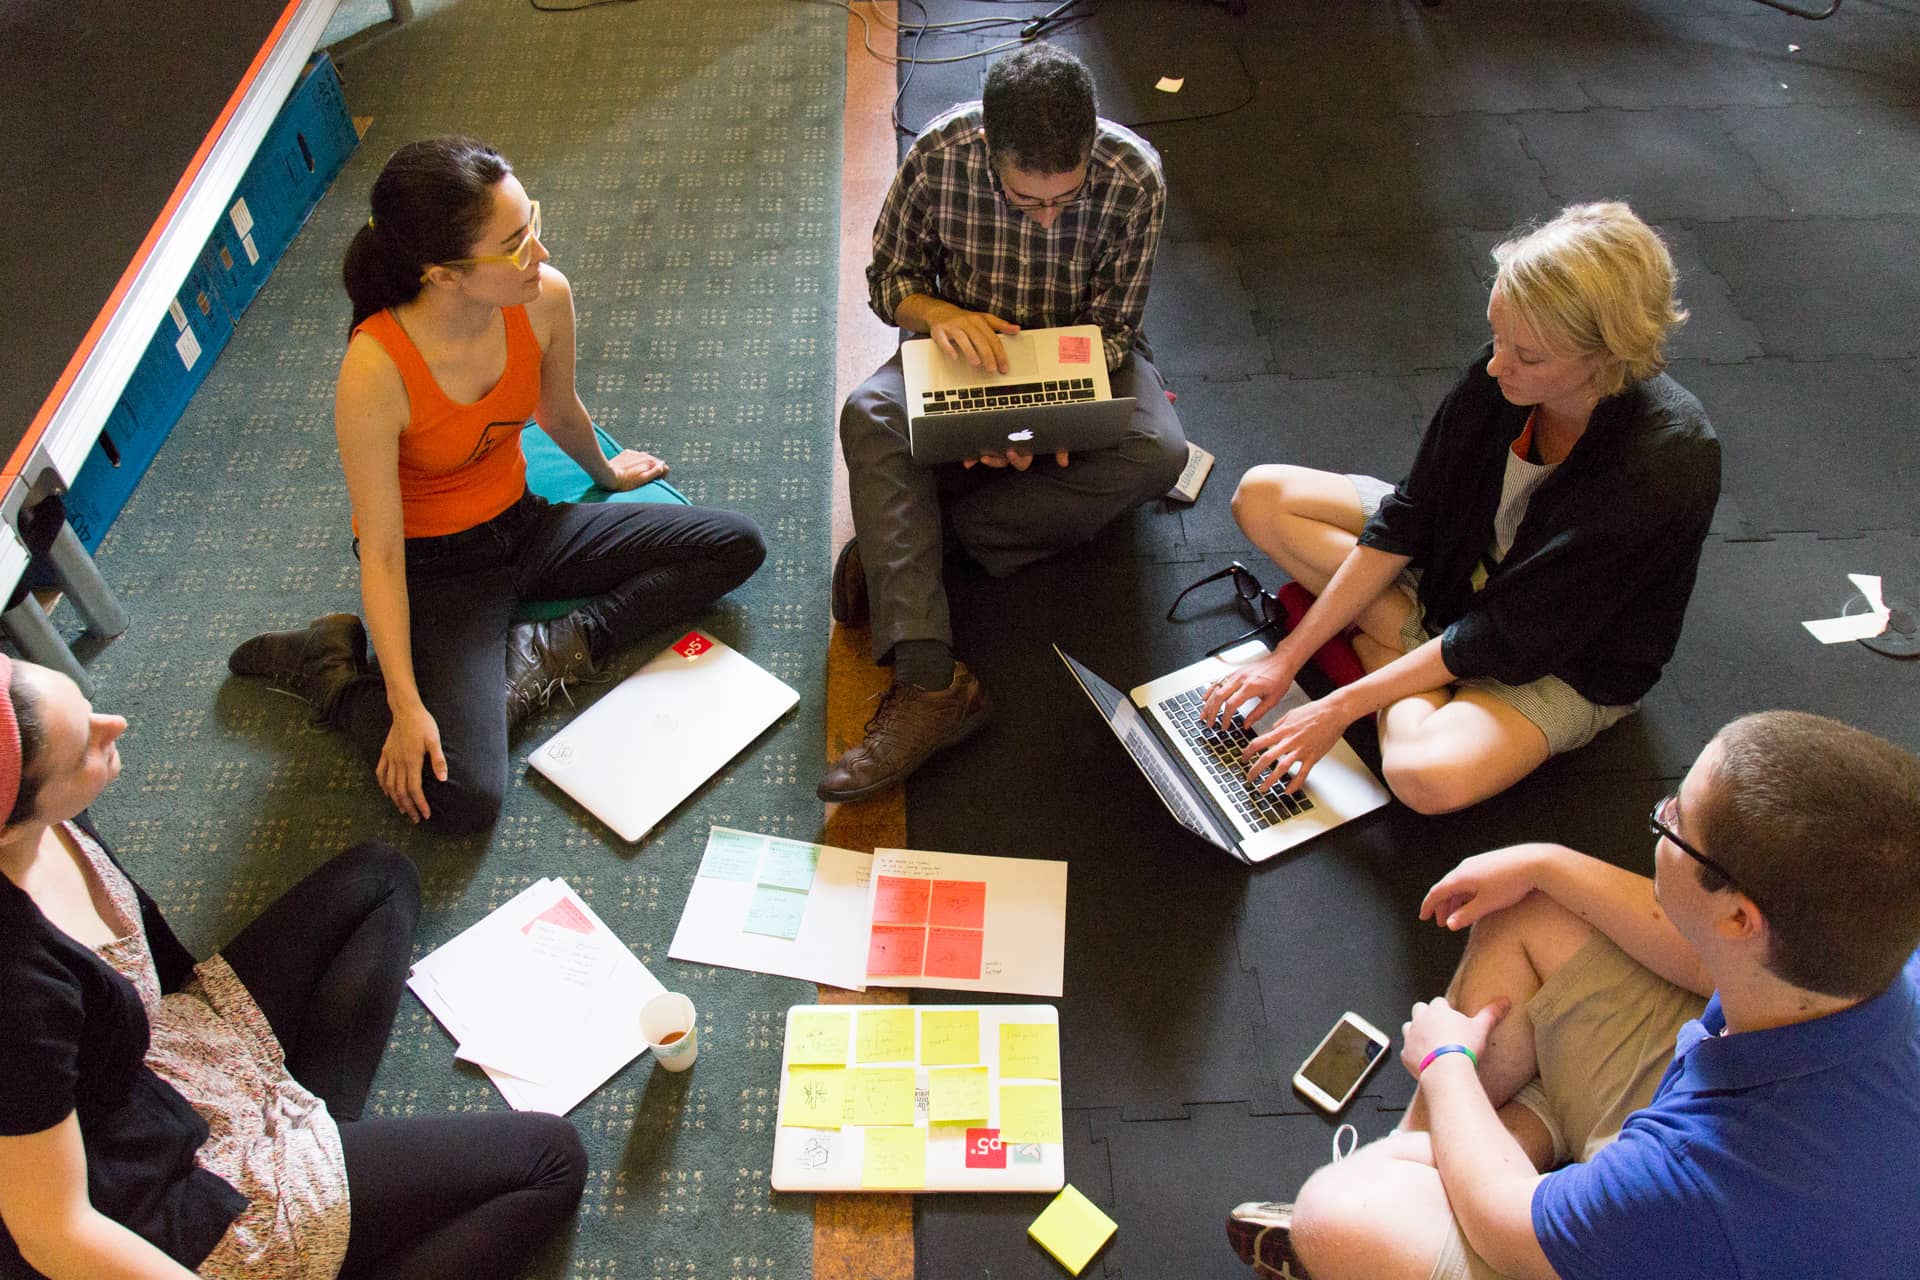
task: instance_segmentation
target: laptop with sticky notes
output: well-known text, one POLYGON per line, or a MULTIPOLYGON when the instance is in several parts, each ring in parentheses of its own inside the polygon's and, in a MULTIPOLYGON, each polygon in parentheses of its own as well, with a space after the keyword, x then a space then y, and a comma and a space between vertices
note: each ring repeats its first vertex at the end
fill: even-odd
POLYGON ((797 692, 736 650, 702 631, 690 631, 607 693, 529 756, 529 765, 629 842, 635 843, 797 703, 797 692))
POLYGON ((901 346, 911 457, 924 465, 956 462, 1015 449, 1035 456, 1108 448, 1126 435, 1137 403, 1134 398, 1112 396, 1101 330, 1094 324, 1000 334, 1010 368, 1005 374, 983 369, 944 353, 932 339, 911 339, 901 346))

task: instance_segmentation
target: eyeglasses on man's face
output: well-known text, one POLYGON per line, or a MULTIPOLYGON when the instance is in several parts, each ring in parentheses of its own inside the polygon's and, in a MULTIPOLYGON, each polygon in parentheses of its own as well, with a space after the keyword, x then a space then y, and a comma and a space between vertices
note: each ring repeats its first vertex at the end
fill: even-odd
POLYGON ((1726 887, 1742 894, 1759 905, 1759 900, 1740 883, 1738 879, 1721 864, 1682 838, 1673 827, 1673 818, 1679 797, 1677 790, 1654 803, 1649 815, 1649 828, 1655 834, 1667 840, 1693 860, 1712 871, 1724 881, 1726 887))
POLYGON ((497 262, 509 263, 519 270, 525 270, 531 266, 537 252, 542 231, 542 218, 540 202, 534 199, 524 235, 511 251, 503 254, 494 254, 449 260, 434 265, 449 267, 465 267, 497 262))
POLYGON ((1273 593, 1265 590, 1256 576, 1240 562, 1234 561, 1227 567, 1201 578, 1181 591, 1167 611, 1166 620, 1173 621, 1181 602, 1193 591, 1224 579, 1231 579, 1237 601, 1248 618, 1256 624, 1253 628, 1209 651, 1209 656, 1215 656, 1258 636, 1266 636, 1276 643, 1285 629, 1285 611, 1273 593))
POLYGON ((1053 197, 1039 197, 1015 190, 1009 186, 998 165, 993 169, 1002 196, 1010 206, 1023 212, 1035 212, 1051 209, 1068 208, 1085 202, 1090 192, 1091 170, 1089 166, 1078 185, 1069 192, 1053 197))

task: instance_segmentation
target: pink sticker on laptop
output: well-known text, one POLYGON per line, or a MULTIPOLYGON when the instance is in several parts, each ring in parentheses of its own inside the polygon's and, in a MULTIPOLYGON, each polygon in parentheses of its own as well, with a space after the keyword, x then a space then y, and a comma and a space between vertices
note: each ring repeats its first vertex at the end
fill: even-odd
POLYGON ((1091 339, 1083 335, 1063 335, 1058 338, 1058 363, 1063 364, 1091 364, 1091 339))
POLYGON ((713 648, 713 642, 696 630, 688 633, 679 641, 672 646, 673 651, 689 661, 698 657, 713 648))

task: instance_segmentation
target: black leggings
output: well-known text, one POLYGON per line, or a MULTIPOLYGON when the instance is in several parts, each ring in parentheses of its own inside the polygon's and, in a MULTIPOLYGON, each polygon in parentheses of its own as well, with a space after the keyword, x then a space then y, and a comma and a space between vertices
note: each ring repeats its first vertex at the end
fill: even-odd
POLYGON ((419 1118, 359 1119, 402 994, 420 902, 419 878, 412 862, 386 845, 368 841, 336 856, 281 896, 220 952, 252 995, 282 1045, 291 1075, 323 1100, 340 1126, 351 1201, 351 1232, 341 1276, 432 1280, 515 1274, 571 1215, 585 1183, 586 1154, 570 1121, 538 1113, 481 1113, 419 1118))

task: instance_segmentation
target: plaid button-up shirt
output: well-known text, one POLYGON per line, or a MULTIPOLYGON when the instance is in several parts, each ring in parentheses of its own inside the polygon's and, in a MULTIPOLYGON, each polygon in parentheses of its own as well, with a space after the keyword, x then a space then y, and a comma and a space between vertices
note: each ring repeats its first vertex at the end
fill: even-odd
POLYGON ((1030 328, 1094 323, 1102 328, 1108 368, 1117 370, 1137 343, 1144 348, 1141 326, 1165 210, 1165 187, 1158 153, 1137 134, 1101 118, 1097 123, 1084 198, 1061 210, 1052 227, 1043 227, 1006 201, 988 156, 981 105, 964 103, 930 124, 913 144, 888 194, 875 228, 873 258, 867 270, 871 307, 881 320, 893 325, 898 306, 909 296, 923 293, 1030 328))

